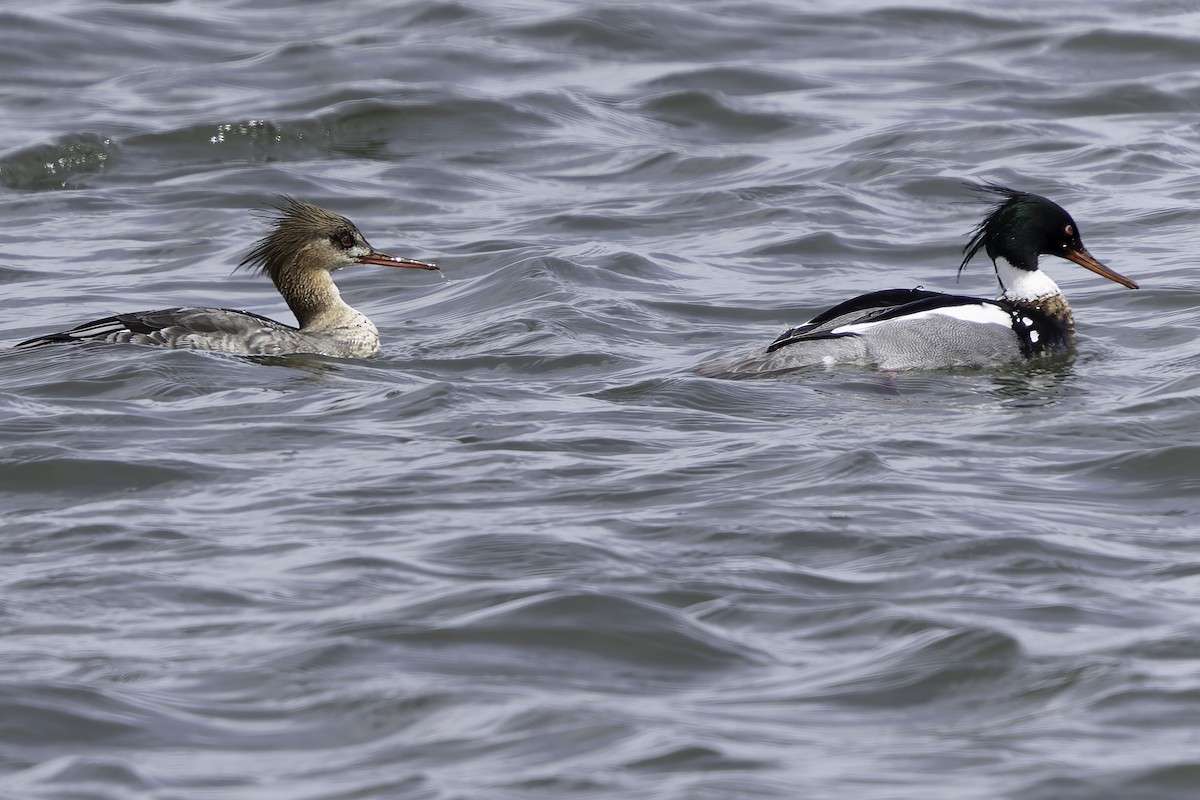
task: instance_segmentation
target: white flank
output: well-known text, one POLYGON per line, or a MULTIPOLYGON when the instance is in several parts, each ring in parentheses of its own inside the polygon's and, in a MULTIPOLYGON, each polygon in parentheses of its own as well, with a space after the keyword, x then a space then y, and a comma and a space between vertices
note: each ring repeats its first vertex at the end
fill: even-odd
POLYGON ((1015 301, 1029 301, 1062 294, 1060 288, 1048 275, 1039 269, 1031 272, 1014 266, 1004 257, 997 257, 995 261, 996 273, 1004 289, 1003 297, 1015 301))
POLYGON ((883 321, 850 324, 836 328, 831 333, 862 333, 878 325, 885 325, 896 322, 929 319, 937 317, 949 318, 975 324, 997 324, 1011 329, 1011 317, 1007 311, 991 303, 980 303, 967 305, 951 306, 923 311, 883 321))

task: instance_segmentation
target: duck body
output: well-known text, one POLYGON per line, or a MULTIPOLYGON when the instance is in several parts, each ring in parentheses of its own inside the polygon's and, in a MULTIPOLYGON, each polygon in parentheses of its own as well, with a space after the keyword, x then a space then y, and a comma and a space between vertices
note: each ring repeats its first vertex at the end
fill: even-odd
POLYGON ((1004 300, 989 300, 917 289, 892 289, 865 294, 831 308, 809 322, 784 332, 771 344, 752 353, 701 365, 700 372, 711 377, 760 377, 802 368, 852 364, 870 365, 887 371, 959 368, 982 368, 1018 363, 1029 358, 1069 351, 1073 333, 1061 320, 1038 309, 1022 307, 1004 300))
POLYGON ((16 347, 31 347, 57 343, 94 342, 147 345, 175 349, 188 349, 231 354, 272 356, 307 353, 352 358, 366 358, 376 356, 380 349, 379 335, 375 326, 363 315, 338 329, 323 331, 305 331, 250 312, 216 308, 194 308, 180 307, 115 315, 83 324, 67 331, 46 335, 20 343, 16 347))
POLYGON ((331 276, 334 271, 357 263, 437 270, 436 264, 395 257, 374 249, 347 218, 286 196, 275 208, 281 212, 268 236, 258 243, 241 265, 269 275, 300 323, 298 328, 249 312, 218 308, 184 307, 119 314, 87 322, 72 329, 36 337, 17 344, 20 349, 60 343, 85 342, 124 343, 245 355, 281 355, 303 353, 365 358, 379 354, 380 338, 376 326, 363 314, 344 302, 331 276))
POLYGON ((870 366, 888 371, 999 367, 1072 350, 1076 332, 1072 312, 1058 285, 1037 267, 1040 254, 1056 254, 1133 289, 1138 285, 1101 264, 1083 247, 1074 222, 1062 208, 1043 197, 988 184, 976 188, 1002 196, 1003 200, 974 231, 960 269, 982 248, 992 259, 1003 293, 996 300, 917 289, 890 289, 861 295, 831 308, 806 323, 788 330, 767 346, 751 352, 702 364, 696 371, 710 377, 742 379, 773 376, 799 369, 840 365, 870 366))

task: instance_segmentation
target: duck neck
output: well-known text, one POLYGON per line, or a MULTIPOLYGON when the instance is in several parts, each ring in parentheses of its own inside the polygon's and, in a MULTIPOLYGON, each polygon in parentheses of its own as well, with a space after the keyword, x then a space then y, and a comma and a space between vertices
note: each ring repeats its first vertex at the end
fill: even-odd
POLYGON ((1002 288, 1002 299, 1019 308, 1031 309, 1048 316, 1064 331, 1069 334, 1074 332, 1073 314, 1065 297, 1057 284, 1034 264, 1032 269, 1017 267, 1002 256, 997 256, 994 261, 997 276, 1002 288))
POLYGON ((295 316, 301 330, 315 330, 342 326, 349 320, 362 315, 343 301, 329 271, 323 269, 311 270, 292 269, 281 272, 275 282, 278 290, 295 316))

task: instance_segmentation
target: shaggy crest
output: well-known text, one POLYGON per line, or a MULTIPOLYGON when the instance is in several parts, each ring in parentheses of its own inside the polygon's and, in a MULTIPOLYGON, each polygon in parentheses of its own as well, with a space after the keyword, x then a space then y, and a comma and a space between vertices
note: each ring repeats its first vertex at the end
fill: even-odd
POLYGON ((342 216, 286 195, 278 195, 276 202, 265 205, 280 212, 268 234, 258 242, 237 267, 249 269, 255 274, 267 274, 277 282, 281 271, 290 266, 289 261, 317 236, 340 237, 346 233, 362 241, 362 236, 351 221, 342 216))
POLYGON ((1050 254, 1062 256, 1066 248, 1073 252, 1084 251, 1076 224, 1068 212, 1056 203, 1038 194, 1020 191, 991 183, 967 186, 980 193, 998 195, 1001 199, 982 222, 972 230, 970 240, 964 248, 964 258, 959 268, 958 274, 981 248, 994 261, 1001 255, 1014 266, 1027 271, 1038 270, 1038 256, 1050 254))
POLYGON ((959 277, 969 261, 983 248, 991 249, 1000 233, 1003 223, 1010 221, 1016 214, 1017 207, 1024 203, 1040 201, 1049 202, 1039 196, 993 183, 965 183, 967 187, 984 196, 993 195, 999 197, 992 210, 969 234, 971 238, 964 247, 964 257, 958 270, 959 277))

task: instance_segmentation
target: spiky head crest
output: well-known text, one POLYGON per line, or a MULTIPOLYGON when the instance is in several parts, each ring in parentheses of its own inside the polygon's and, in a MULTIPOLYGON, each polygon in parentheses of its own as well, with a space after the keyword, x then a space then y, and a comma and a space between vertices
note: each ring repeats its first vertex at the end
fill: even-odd
POLYGON ((968 184, 967 186, 978 193, 999 198, 985 219, 972 230, 958 273, 982 248, 993 261, 1002 256, 1015 267, 1031 271, 1037 269, 1038 256, 1044 254, 1060 254, 1066 247, 1082 249, 1078 228, 1071 216, 1059 205, 1040 195, 1013 189, 993 183, 968 184))

